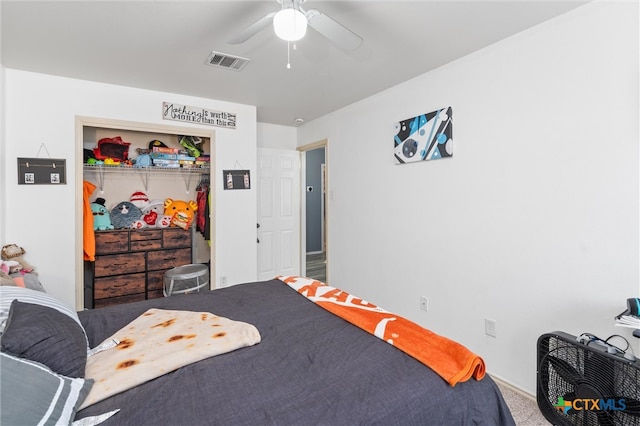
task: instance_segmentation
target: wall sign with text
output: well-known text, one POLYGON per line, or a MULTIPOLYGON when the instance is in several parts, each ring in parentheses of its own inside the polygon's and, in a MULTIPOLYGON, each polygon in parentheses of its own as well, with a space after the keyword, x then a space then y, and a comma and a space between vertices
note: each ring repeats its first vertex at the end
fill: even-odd
POLYGON ((227 112, 216 111, 203 108, 178 104, 163 101, 162 112, 163 119, 184 122, 236 129, 236 114, 227 112))

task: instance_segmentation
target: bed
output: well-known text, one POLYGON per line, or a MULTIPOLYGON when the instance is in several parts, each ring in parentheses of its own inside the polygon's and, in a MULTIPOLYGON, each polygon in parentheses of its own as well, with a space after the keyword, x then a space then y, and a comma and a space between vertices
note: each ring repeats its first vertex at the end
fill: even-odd
POLYGON ((513 425, 514 421, 495 383, 487 376, 480 380, 471 379, 451 386, 432 370, 405 353, 312 302, 278 279, 248 283, 202 293, 181 295, 80 312, 78 316, 92 349, 150 309, 210 312, 223 317, 252 324, 260 332, 260 343, 192 363, 82 409, 75 416, 75 420, 120 410, 101 424, 108 425, 352 425, 358 424, 403 425, 419 424, 446 425, 513 425))

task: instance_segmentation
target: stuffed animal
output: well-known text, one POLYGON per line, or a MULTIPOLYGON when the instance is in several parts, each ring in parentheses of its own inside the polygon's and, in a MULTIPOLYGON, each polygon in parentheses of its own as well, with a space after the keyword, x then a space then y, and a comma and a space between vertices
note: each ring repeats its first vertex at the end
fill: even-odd
POLYGON ((146 153, 141 153, 137 155, 136 162, 135 161, 134 167, 138 168, 142 168, 151 167, 152 165, 152 160, 150 154, 146 153))
POLYGON ((167 216, 171 216, 171 224, 185 229, 189 228, 193 220, 195 212, 196 212, 198 207, 195 201, 172 200, 171 198, 166 198, 164 205, 165 209, 164 214, 167 216))
POLYGON ((17 282, 9 275, 10 266, 7 265, 5 261, 0 261, 0 286, 16 286, 17 282))
POLYGON ((26 252, 23 248, 15 244, 10 244, 3 246, 1 252, 1 257, 3 261, 10 261, 17 262, 18 265, 13 264, 12 270, 10 270, 10 273, 20 272, 24 273, 33 272, 35 268, 24 259, 23 256, 26 252))
POLYGON ((2 260, 0 262, 0 285, 5 286, 14 286, 23 287, 44 292, 46 291, 39 280, 34 266, 27 262, 22 256, 26 253, 23 248, 14 244, 10 244, 3 247, 1 253, 2 260))
POLYGON ((164 214, 164 208, 163 201, 155 199, 148 202, 147 206, 141 209, 142 211, 142 219, 148 227, 158 227, 157 225, 159 217, 164 214))
POLYGON ((129 201, 137 207, 142 210, 149 205, 149 200, 147 196, 144 192, 140 191, 135 191, 131 196, 129 201))
POLYGON ((105 200, 102 198, 97 198, 94 202, 90 204, 91 210, 93 215, 94 227, 93 225, 94 230, 109 230, 114 229, 109 212, 105 206, 105 200))
POLYGON ((171 225, 172 217, 167 215, 161 215, 156 222, 156 227, 159 228, 166 228, 170 226, 171 225))
POLYGON ((115 229, 130 228, 132 224, 141 218, 142 214, 141 210, 129 201, 122 201, 112 208, 111 213, 111 220, 115 229))

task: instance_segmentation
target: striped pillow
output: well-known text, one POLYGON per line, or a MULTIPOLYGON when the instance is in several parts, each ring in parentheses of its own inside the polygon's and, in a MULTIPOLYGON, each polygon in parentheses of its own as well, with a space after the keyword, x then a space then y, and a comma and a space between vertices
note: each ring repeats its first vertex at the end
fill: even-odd
POLYGON ((80 378, 71 378, 56 374, 42 364, 11 356, 0 351, 0 405, 2 409, 0 413, 0 424, 6 425, 29 424, 34 425, 38 424, 45 425, 71 424, 80 405, 86 397, 94 381, 80 378))
POLYGON ((81 323, 76 312, 65 304, 49 294, 38 291, 25 288, 9 286, 0 286, 0 334, 4 330, 10 309, 13 300, 18 300, 22 302, 47 306, 57 310, 73 319, 82 327, 81 323))

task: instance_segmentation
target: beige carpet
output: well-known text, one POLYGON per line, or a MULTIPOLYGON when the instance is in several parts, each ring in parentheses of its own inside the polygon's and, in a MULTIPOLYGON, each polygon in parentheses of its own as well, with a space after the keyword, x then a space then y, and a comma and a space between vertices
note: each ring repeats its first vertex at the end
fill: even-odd
POLYGON ((534 396, 529 395, 495 378, 493 378, 502 392, 504 398, 511 411, 513 417, 517 426, 548 426, 550 423, 544 417, 539 410, 534 396))

